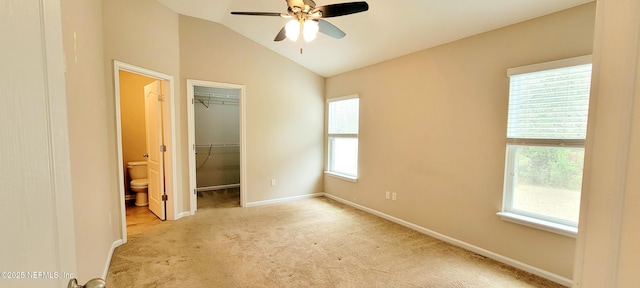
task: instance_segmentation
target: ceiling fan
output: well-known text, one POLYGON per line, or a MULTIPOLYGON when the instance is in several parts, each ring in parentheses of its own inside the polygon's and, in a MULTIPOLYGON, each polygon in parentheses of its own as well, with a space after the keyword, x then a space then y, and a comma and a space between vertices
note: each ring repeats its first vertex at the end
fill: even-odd
POLYGON ((280 31, 276 36, 274 41, 283 41, 286 37, 296 42, 301 32, 302 32, 304 39, 308 42, 316 38, 318 32, 322 33, 339 40, 347 34, 337 27, 322 18, 326 18, 342 16, 367 11, 369 7, 365 1, 333 4, 329 5, 316 7, 316 3, 312 0, 286 0, 288 6, 287 13, 267 12, 231 12, 232 15, 269 16, 279 16, 283 18, 293 18, 280 31))

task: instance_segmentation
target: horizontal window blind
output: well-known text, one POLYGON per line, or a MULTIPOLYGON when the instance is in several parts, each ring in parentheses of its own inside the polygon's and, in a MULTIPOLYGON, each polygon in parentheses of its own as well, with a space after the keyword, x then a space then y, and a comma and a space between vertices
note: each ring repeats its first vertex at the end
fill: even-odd
POLYGON ((586 136, 591 76, 591 55, 583 56, 507 69, 507 74, 510 78, 505 168, 503 210, 500 214, 506 220, 573 237, 577 230, 584 160, 584 145, 586 136))
POLYGON ((359 119, 359 100, 358 95, 352 95, 328 100, 328 113, 327 117, 328 127, 327 137, 328 149, 328 161, 327 172, 351 179, 357 179, 358 167, 358 141, 359 119))
POLYGON ((359 120, 359 98, 354 98, 338 101, 330 101, 328 104, 328 133, 331 135, 347 134, 356 135, 358 134, 359 120))
POLYGON ((591 64, 584 64, 574 66, 514 75, 510 75, 510 89, 507 138, 514 139, 585 139, 587 122, 591 74, 591 64))

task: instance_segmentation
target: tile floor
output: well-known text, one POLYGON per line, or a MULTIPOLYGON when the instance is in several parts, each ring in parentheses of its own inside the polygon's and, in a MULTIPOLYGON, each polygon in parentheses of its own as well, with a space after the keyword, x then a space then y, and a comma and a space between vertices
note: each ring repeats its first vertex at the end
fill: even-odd
POLYGON ((127 232, 127 236, 130 237, 137 235, 146 231, 153 227, 162 223, 162 221, 154 214, 150 211, 148 206, 136 206, 132 203, 126 203, 126 214, 127 232))

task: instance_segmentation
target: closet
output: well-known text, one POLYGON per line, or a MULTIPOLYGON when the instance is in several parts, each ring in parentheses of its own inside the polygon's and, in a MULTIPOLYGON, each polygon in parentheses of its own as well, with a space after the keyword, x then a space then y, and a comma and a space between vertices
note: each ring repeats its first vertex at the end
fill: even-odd
POLYGON ((239 89, 232 89, 198 86, 194 86, 194 108, 195 142, 196 188, 198 193, 209 191, 232 189, 239 192, 240 184, 240 146, 239 89))

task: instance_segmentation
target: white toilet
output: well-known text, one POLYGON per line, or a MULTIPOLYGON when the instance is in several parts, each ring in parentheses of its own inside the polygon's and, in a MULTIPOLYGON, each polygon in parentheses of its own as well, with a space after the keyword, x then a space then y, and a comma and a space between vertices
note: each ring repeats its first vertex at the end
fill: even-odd
POLYGON ((132 192, 136 193, 136 197, 135 206, 148 206, 148 190, 147 167, 147 161, 140 161, 138 162, 127 162, 127 168, 130 180, 130 187, 132 192))

